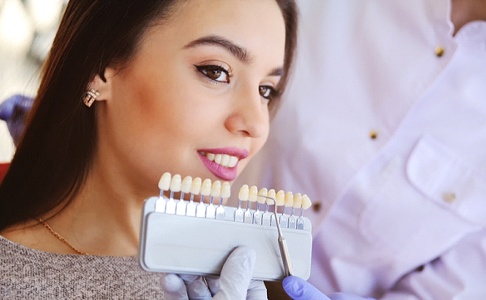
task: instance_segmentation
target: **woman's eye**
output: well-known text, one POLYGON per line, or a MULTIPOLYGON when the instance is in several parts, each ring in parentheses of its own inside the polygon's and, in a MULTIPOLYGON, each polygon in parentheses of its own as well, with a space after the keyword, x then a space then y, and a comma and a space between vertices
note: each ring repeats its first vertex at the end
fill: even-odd
POLYGON ((201 66, 196 66, 197 70, 210 79, 214 81, 228 83, 230 83, 230 76, 231 78, 229 71, 220 66, 214 65, 205 65, 201 66))
POLYGON ((277 92, 273 87, 269 86, 260 86, 259 88, 259 92, 260 94, 263 98, 271 100, 272 98, 276 96, 277 92))

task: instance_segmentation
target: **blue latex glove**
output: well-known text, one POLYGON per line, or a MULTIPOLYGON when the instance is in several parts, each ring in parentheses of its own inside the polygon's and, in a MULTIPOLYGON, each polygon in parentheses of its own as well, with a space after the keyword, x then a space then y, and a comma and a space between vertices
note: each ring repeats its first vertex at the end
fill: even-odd
POLYGON ((311 284, 300 278, 295 276, 287 276, 283 281, 283 287, 285 291, 292 299, 297 300, 373 300, 373 298, 364 298, 359 296, 342 293, 335 293, 327 296, 322 293, 316 288, 311 284))
POLYGON ((219 278, 213 278, 191 275, 185 275, 165 274, 162 283, 164 290, 165 297, 168 299, 180 300, 193 299, 242 300, 249 299, 254 300, 267 299, 267 291, 263 281, 259 281, 251 280, 253 272, 256 256, 255 252, 252 248, 246 247, 237 247, 230 255, 224 264, 219 278))
POLYGON ((25 118, 27 114, 30 110, 32 106, 33 102, 33 98, 21 95, 15 95, 8 98, 0 104, 0 119, 6 121, 8 129, 13 139, 15 145, 17 145, 19 141, 21 135, 24 129, 25 123, 25 118))

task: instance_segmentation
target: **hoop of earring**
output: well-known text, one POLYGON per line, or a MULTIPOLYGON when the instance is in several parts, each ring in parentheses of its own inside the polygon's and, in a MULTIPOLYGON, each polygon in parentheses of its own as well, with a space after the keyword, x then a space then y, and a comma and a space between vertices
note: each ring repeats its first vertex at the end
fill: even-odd
POLYGON ((88 107, 91 107, 94 102, 100 94, 99 92, 93 89, 90 89, 90 90, 86 92, 83 98, 83 100, 84 104, 88 107))

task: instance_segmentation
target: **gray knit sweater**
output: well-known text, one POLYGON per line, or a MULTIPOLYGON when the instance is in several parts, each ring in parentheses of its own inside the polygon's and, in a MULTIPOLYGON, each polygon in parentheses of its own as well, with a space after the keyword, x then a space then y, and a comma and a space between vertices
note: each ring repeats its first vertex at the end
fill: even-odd
POLYGON ((160 282, 161 274, 146 272, 140 268, 136 257, 119 257, 97 256, 71 255, 55 254, 31 249, 15 243, 0 236, 0 299, 163 299, 163 293, 160 282))

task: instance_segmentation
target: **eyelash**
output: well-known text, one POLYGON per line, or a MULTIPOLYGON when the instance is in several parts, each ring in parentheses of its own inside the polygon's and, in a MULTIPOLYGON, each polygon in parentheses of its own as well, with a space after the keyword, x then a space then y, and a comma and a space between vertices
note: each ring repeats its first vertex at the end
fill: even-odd
POLYGON ((259 86, 259 91, 261 96, 266 99, 270 101, 271 101, 275 98, 278 97, 279 93, 276 89, 271 86, 259 86), (262 92, 262 89, 267 89, 267 93, 269 93, 265 96, 264 94, 267 94, 264 92, 262 92))
MULTIPOLYGON (((224 83, 229 84, 232 76, 231 71, 224 68, 224 67, 217 65, 195 65, 196 69, 203 75, 208 78, 208 79, 217 83, 224 83), (217 80, 223 74, 225 74, 226 80, 217 80), (209 72, 213 72, 212 74, 209 72)), ((277 97, 279 93, 274 87, 266 85, 261 85, 263 86, 259 86, 259 92, 262 97, 270 101, 277 97)))
POLYGON ((230 83, 230 79, 232 75, 230 70, 226 70, 224 67, 217 65, 197 65, 195 66, 198 71, 209 79, 215 82, 220 83, 230 83), (211 77, 210 71, 211 72, 219 72, 218 76, 215 78, 211 77), (223 81, 217 80, 222 74, 225 74, 226 78, 227 79, 223 81))

